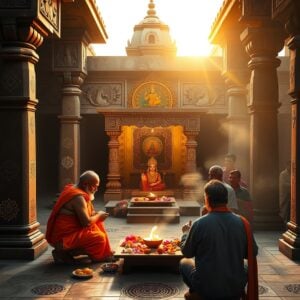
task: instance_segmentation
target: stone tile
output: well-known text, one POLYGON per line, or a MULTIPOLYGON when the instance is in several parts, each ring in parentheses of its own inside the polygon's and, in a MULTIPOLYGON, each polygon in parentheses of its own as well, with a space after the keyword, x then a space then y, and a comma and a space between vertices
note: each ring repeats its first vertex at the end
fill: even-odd
MULTIPOLYGON (((293 290, 292 288, 288 288, 292 285, 293 282, 289 283, 285 283, 281 282, 282 283, 274 282, 268 282, 269 286, 274 290, 277 296, 289 297, 293 297, 294 300, 297 299, 299 300, 300 298, 300 291, 299 286, 297 290, 293 290)), ((298 276, 298 281, 293 283, 300 285, 299 284, 299 278, 298 276)))
POLYGON ((69 291, 68 290, 67 296, 78 297, 79 300, 83 297, 87 297, 92 296, 97 297, 110 296, 119 297, 121 288, 120 284, 116 284, 113 280, 112 282, 104 282, 100 284, 98 283, 77 283, 73 284, 69 291))

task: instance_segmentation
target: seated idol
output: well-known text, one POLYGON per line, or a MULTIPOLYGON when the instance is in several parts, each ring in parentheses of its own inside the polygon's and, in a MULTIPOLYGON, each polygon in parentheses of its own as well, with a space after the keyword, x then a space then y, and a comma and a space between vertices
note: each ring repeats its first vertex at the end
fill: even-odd
POLYGON ((165 185, 162 181, 161 175, 160 174, 157 169, 157 160, 153 157, 151 157, 148 161, 148 166, 147 171, 142 173, 141 176, 141 189, 144 191, 161 191, 165 189, 165 185))

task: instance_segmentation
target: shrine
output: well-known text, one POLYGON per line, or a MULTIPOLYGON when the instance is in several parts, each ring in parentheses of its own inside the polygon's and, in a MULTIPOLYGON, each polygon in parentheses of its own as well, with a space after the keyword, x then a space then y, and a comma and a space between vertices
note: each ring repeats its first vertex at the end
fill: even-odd
POLYGON ((210 41, 224 50, 208 57, 176 57, 176 45, 171 36, 168 25, 162 22, 156 13, 154 1, 145 5, 145 17, 134 28, 126 48, 127 56, 96 56, 91 43, 106 43, 108 35, 99 10, 94 1, 28 1, 0 1, 1 28, 0 67, 0 107, 2 136, 6 138, 1 147, 0 167, 1 171, 0 200, 0 258, 34 259, 46 250, 47 244, 41 231, 36 209, 40 199, 50 195, 52 202, 65 184, 77 182, 80 171, 92 169, 99 174, 101 181, 99 194, 103 203, 146 196, 148 192, 141 189, 141 173, 146 171, 148 158, 154 157, 164 186, 164 191, 157 191, 158 196, 173 197, 178 205, 175 210, 182 214, 191 201, 198 203, 202 193, 183 183, 182 178, 186 175, 197 173, 203 182, 207 180, 207 170, 213 164, 220 163, 227 152, 235 153, 238 158, 238 165, 253 197, 255 229, 274 230, 283 227, 278 214, 278 172, 291 159, 291 215, 287 230, 280 240, 280 251, 292 259, 299 258, 299 166, 298 103, 299 97, 299 5, 297 0, 267 1, 225 1, 211 29, 210 41), (285 45, 289 50, 289 56, 276 57, 285 45))

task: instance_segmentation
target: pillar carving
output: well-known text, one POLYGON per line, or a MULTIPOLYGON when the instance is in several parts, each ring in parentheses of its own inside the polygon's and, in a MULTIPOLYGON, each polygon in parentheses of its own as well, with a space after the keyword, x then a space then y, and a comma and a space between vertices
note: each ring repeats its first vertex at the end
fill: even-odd
POLYGON ((254 222, 255 229, 275 229, 280 227, 280 220, 278 216, 278 179, 279 175, 278 168, 278 132, 277 111, 279 106, 278 97, 278 81, 276 68, 280 65, 280 60, 276 58, 278 53, 283 48, 283 35, 282 28, 275 23, 270 23, 257 28, 247 28, 241 35, 241 39, 250 57, 248 65, 251 72, 249 108, 250 112, 250 183, 255 215, 254 222))
POLYGON ((291 205, 290 220, 287 225, 287 231, 283 233, 282 237, 279 241, 279 250, 284 254, 291 259, 296 260, 300 260, 300 157, 299 153, 300 149, 300 71, 300 25, 298 21, 300 19, 299 6, 299 1, 291 1, 289 9, 284 10, 286 23, 285 27, 289 35, 286 43, 290 51, 290 86, 289 93, 292 98, 291 103, 291 136, 292 140, 291 145, 291 205))
POLYGON ((81 118, 80 113, 80 96, 82 92, 80 88, 87 74, 86 63, 86 55, 87 39, 84 33, 69 29, 64 29, 64 40, 56 41, 53 46, 53 71, 57 73, 63 79, 62 92, 62 98, 61 115, 59 116, 60 124, 60 151, 59 174, 59 191, 67 184, 77 182, 80 175, 80 122, 81 118))
POLYGON ((104 196, 104 201, 107 202, 110 200, 120 200, 122 195, 121 194, 121 186, 120 165, 119 152, 119 148, 120 142, 119 144, 118 138, 121 132, 119 131, 108 131, 106 132, 110 139, 108 143, 109 153, 108 171, 106 189, 104 196))
POLYGON ((36 205, 36 137, 35 112, 38 101, 36 97, 36 84, 35 65, 39 59, 36 49, 42 44, 46 32, 39 27, 25 22, 18 24, 18 20, 14 18, 7 19, 1 16, 1 32, 0 43, 0 128, 3 138, 0 159, 0 259, 33 259, 37 257, 47 249, 47 243, 39 228, 40 224, 37 220, 36 205))
POLYGON ((77 182, 80 175, 80 118, 81 120, 80 111, 80 99, 81 91, 80 87, 84 79, 84 74, 73 74, 70 72, 65 72, 63 75, 62 102, 62 113, 59 117, 60 121, 60 154, 59 177, 60 191, 67 184, 77 182))

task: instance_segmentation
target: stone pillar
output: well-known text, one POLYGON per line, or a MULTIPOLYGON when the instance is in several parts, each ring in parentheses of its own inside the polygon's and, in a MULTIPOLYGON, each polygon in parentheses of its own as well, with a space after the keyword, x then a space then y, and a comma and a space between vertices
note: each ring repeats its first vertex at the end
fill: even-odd
POLYGON ((80 87, 87 73, 86 64, 86 49, 88 42, 83 33, 75 30, 70 30, 64 29, 64 39, 55 42, 53 46, 53 71, 63 78, 62 97, 62 111, 59 117, 60 121, 60 150, 59 173, 59 192, 68 183, 77 183, 80 175, 80 97, 81 91, 80 87))
POLYGON ((59 183, 60 191, 67 183, 76 183, 80 175, 80 101, 79 97, 81 93, 80 85, 83 83, 83 78, 79 75, 72 76, 72 73, 66 73, 63 75, 64 80, 62 92, 62 113, 59 117, 60 121, 60 153, 59 176, 59 183))
POLYGON ((0 127, 1 133, 0 178, 0 259, 35 259, 47 249, 47 243, 39 229, 40 225, 37 221, 36 204, 36 137, 35 116, 36 106, 38 102, 36 98, 36 82, 35 65, 39 59, 36 49, 41 45, 46 32, 36 28, 29 22, 18 23, 17 19, 1 17, 0 76, 0 127))
POLYGON ((249 58, 241 44, 240 37, 240 30, 231 29, 230 31, 226 32, 226 44, 223 45, 224 51, 224 69, 223 76, 225 80, 227 88, 228 108, 228 115, 224 123, 225 128, 228 133, 228 152, 237 155, 237 163, 236 167, 241 171, 243 179, 249 184, 249 122, 249 118, 247 104, 247 92, 246 85, 249 79, 249 71, 247 65, 249 58))
MULTIPOLYGON (((198 132, 190 131, 186 131, 184 132, 187 138, 186 145, 186 157, 185 174, 195 173, 197 169, 196 160, 196 152, 197 144, 196 137, 198 134, 198 132)), ((185 187, 184 185, 183 198, 185 200, 191 200, 200 199, 200 196, 196 195, 196 193, 195 188, 187 185, 185 187)))
POLYGON ((106 203, 111 200, 120 200, 122 196, 121 189, 121 181, 120 183, 121 178, 120 171, 119 148, 119 143, 118 138, 120 134, 120 131, 106 131, 107 134, 110 138, 109 143, 108 141, 109 153, 108 172, 107 179, 108 181, 106 185, 106 190, 104 195, 104 199, 105 203, 106 203))
MULTIPOLYGON (((279 241, 279 250, 292 260, 300 260, 300 29, 299 22, 291 23, 293 19, 291 17, 290 20, 286 27, 290 32, 290 37, 288 40, 287 45, 290 50, 290 89, 289 93, 292 97, 291 104, 291 135, 292 133, 291 150, 291 207, 290 220, 287 225, 288 228, 279 241)), ((298 11, 298 19, 293 20, 299 20, 299 8, 298 11)))
POLYGON ((280 65, 280 60, 276 58, 277 54, 283 48, 283 35, 281 27, 269 22, 268 26, 263 26, 256 28, 247 28, 241 35, 241 39, 250 57, 248 65, 251 71, 249 108, 250 113, 250 183, 255 215, 254 220, 254 227, 257 229, 276 229, 280 228, 280 220, 278 214, 278 179, 279 175, 278 164, 278 130, 277 111, 279 106, 278 97, 278 81, 276 68, 280 65))

